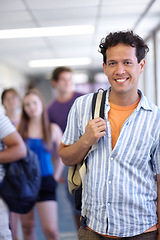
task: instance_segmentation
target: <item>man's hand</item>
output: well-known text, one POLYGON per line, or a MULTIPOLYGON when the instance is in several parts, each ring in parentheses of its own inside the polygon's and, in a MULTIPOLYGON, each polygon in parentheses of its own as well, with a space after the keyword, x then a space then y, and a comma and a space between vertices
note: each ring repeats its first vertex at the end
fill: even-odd
POLYGON ((83 140, 85 141, 87 145, 91 146, 96 143, 98 142, 101 137, 105 136, 106 132, 106 124, 105 120, 99 117, 94 119, 93 119, 89 121, 86 127, 85 132, 83 136, 83 140))
POLYGON ((61 156, 63 163, 69 166, 80 163, 83 159, 89 150, 92 145, 98 142, 101 137, 105 136, 106 132, 106 122, 101 118, 99 117, 89 121, 86 127, 85 132, 81 138, 78 141, 71 145, 67 146, 62 143, 60 144, 59 149, 59 155, 61 156))

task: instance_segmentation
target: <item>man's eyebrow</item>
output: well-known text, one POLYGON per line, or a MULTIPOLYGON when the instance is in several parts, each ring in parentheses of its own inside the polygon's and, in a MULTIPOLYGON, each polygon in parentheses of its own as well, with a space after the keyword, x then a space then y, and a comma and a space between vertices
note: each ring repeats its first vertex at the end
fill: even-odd
MULTIPOLYGON (((107 60, 107 62, 115 62, 119 61, 114 59, 111 59, 107 60)), ((121 60, 123 61, 132 61, 132 59, 128 58, 124 59, 121 60)))
POLYGON ((111 59, 109 60, 106 61, 108 62, 116 62, 118 60, 111 59))
POLYGON ((125 61, 132 61, 132 59, 128 58, 126 59, 123 60, 125 61))

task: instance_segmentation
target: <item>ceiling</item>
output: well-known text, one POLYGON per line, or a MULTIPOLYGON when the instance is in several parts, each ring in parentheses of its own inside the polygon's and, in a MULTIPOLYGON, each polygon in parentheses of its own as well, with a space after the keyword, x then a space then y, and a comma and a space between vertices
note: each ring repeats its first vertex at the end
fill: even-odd
POLYGON ((102 69, 102 57, 98 50, 98 46, 101 39, 107 35, 110 31, 132 29, 138 34, 144 38, 148 36, 153 29, 160 25, 160 0, 136 0, 132 1, 124 0, 44 0, 0 0, 0 30, 9 29, 34 28, 41 27, 48 27, 78 25, 87 25, 91 24, 95 26, 95 33, 84 35, 57 36, 11 39, 0 39, 0 61, 14 66, 29 75, 46 74, 54 67, 36 68, 30 68, 27 63, 31 60, 59 58, 65 58, 88 57, 92 60, 91 64, 84 66, 73 66, 74 70, 98 71, 98 70, 102 69))

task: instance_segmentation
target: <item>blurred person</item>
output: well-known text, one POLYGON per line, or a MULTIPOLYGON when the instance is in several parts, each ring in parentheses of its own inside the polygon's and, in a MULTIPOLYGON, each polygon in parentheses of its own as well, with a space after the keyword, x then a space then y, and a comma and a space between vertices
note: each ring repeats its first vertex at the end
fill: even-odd
POLYGON ((56 98, 52 100, 48 107, 48 114, 50 122, 57 123, 64 133, 65 129, 67 121, 68 114, 71 107, 76 98, 82 95, 83 94, 75 91, 74 92, 74 88, 72 78, 73 73, 72 71, 69 67, 65 67, 61 66, 63 67, 57 67, 53 72, 51 78, 51 83, 53 87, 56 91, 56 98))
MULTIPOLYGON (((6 88, 8 89, 4 89, 1 95, 1 102, 5 109, 5 113, 9 118, 15 127, 19 124, 21 113, 21 99, 16 89, 12 88, 6 88)), ((12 233, 13 240, 18 240, 18 224, 19 214, 18 214, 11 212, 10 213, 10 225, 12 233)))
MULTIPOLYGON (((68 67, 60 66, 62 67, 57 67, 53 72, 51 78, 51 83, 54 88, 55 88, 56 92, 56 98, 52 100, 48 107, 48 113, 49 119, 51 123, 55 123, 59 125, 63 132, 65 131, 65 126, 66 128, 68 114, 70 109, 76 98, 82 95, 83 94, 75 91, 74 91, 72 78, 73 72, 71 71, 73 70, 68 67)), ((63 179, 64 179, 67 196, 71 205, 77 229, 79 229, 80 225, 80 211, 75 209, 75 207, 74 196, 73 196, 69 193, 67 181, 68 172, 68 168, 66 165, 63 172, 63 179)))
POLYGON ((133 240, 160 240, 160 229, 158 237, 158 222, 160 222, 160 109, 146 98, 138 88, 139 79, 145 68, 145 57, 149 49, 142 38, 130 31, 121 31, 110 33, 100 41, 99 52, 103 54, 103 64, 104 74, 107 76, 111 86, 106 92, 105 107, 105 117, 92 119, 92 101, 93 93, 83 96, 76 100, 69 114, 67 126, 59 148, 59 153, 64 163, 69 166, 80 163, 88 152, 87 165, 87 169, 83 187, 82 196, 81 226, 79 230, 78 235, 80 240, 124 239, 133 240))
POLYGON ((19 124, 21 113, 21 99, 17 91, 13 88, 7 88, 9 89, 4 89, 1 96, 1 100, 3 107, 4 105, 5 111, 6 116, 8 116, 15 127, 19 124))
MULTIPOLYGON (((26 148, 24 143, 21 137, 11 122, 8 117, 0 113, 0 182, 2 181, 5 175, 5 171, 3 167, 2 163, 7 163, 15 161, 23 157, 25 157, 26 153, 26 148)), ((0 197, 0 239, 9 240, 13 239, 12 238, 12 234, 9 227, 9 212, 8 208, 2 199, 0 197)))
MULTIPOLYGON (((59 240, 58 221, 57 207, 56 196, 56 187, 62 172, 63 168, 63 164, 58 154, 58 148, 62 136, 62 132, 60 128, 57 124, 50 124, 48 118, 47 112, 45 108, 44 100, 40 92, 36 89, 29 89, 25 95, 22 101, 22 115, 19 127, 19 131, 24 140, 29 146, 38 156, 40 163, 42 180, 39 194, 36 205, 37 210, 42 230, 47 240, 59 240), (54 155, 54 159, 55 163, 54 168, 52 162, 52 155, 54 155)), ((31 210, 29 213, 20 215, 22 226, 24 240, 36 240, 35 227, 34 210, 31 210)))

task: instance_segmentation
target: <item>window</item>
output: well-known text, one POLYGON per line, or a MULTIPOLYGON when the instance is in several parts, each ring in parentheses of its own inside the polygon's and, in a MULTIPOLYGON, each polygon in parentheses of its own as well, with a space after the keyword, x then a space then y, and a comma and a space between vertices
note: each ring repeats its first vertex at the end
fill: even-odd
POLYGON ((155 44, 156 42, 156 63, 155 61, 156 67, 156 74, 157 86, 157 104, 160 108, 160 94, 159 95, 158 93, 160 93, 160 30, 156 33, 156 39, 155 44))
POLYGON ((146 63, 144 75, 144 92, 147 98, 154 103, 156 103, 156 99, 155 78, 155 71, 154 64, 155 64, 154 57, 154 44, 153 37, 147 41, 148 48, 149 46, 149 51, 146 57, 146 63))

